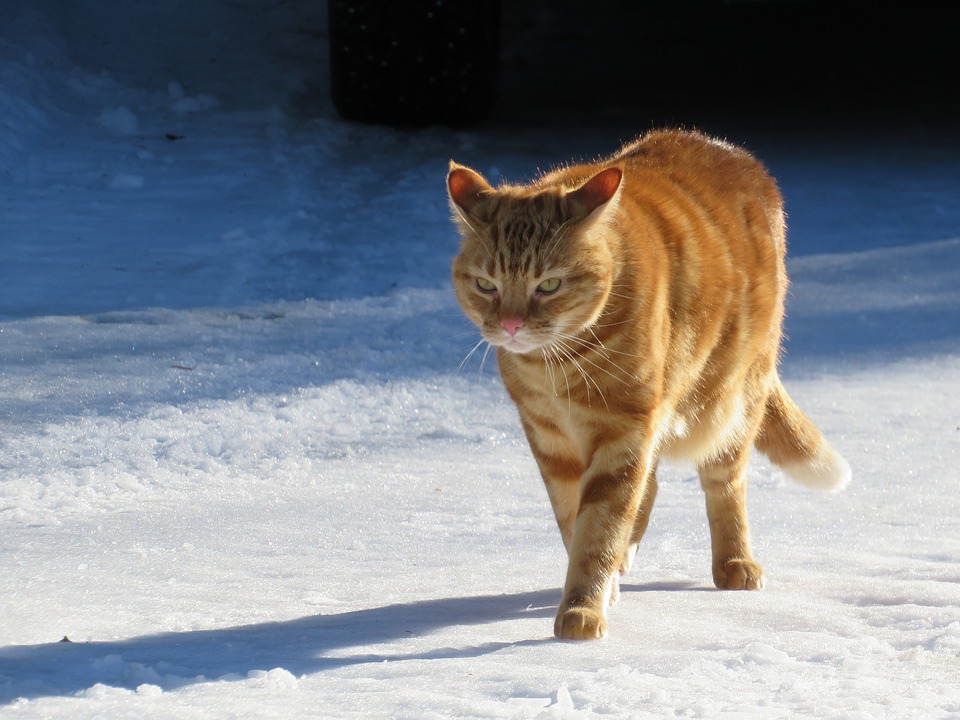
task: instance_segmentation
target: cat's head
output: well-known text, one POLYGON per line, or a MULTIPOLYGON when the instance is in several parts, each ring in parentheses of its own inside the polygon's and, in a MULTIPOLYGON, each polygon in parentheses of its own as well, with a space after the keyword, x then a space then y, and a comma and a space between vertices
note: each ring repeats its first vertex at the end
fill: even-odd
POLYGON ((516 353, 527 353, 579 334, 598 319, 610 293, 615 261, 608 241, 608 224, 619 193, 623 172, 617 167, 610 167, 585 176, 571 187, 557 185, 493 188, 479 173, 451 162, 447 185, 451 205, 462 239, 460 253, 453 265, 453 284, 461 306, 489 343, 516 353))

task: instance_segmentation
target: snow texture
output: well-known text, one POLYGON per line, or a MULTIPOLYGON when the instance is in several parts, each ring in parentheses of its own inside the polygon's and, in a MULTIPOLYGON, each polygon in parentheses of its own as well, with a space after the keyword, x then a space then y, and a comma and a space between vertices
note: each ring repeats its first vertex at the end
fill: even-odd
POLYGON ((754 544, 769 586, 757 594, 713 591, 703 499, 692 467, 666 465, 654 515, 603 642, 563 644, 550 637, 566 559, 537 471, 493 367, 477 353, 457 369, 478 338, 451 297, 448 265, 457 248, 442 184, 449 158, 519 181, 555 161, 609 151, 643 127, 535 129, 494 124, 471 131, 400 131, 343 123, 329 108, 324 4, 249 0, 185 3, 6 0, 0 38, 0 716, 6 718, 817 718, 960 718, 960 206, 960 144, 938 135, 826 135, 779 129, 729 138, 755 149, 779 179, 790 210, 791 286, 783 374, 791 394, 854 468, 847 491, 829 496, 794 484, 758 456, 752 465, 750 503, 754 544))

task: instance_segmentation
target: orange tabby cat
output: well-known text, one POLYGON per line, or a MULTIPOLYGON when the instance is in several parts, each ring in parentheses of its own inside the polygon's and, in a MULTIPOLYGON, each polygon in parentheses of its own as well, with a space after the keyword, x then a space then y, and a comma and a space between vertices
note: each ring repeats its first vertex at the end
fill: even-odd
POLYGON ((696 462, 705 496, 712 542, 713 580, 720 589, 760 589, 763 572, 751 554, 745 504, 746 466, 753 445, 802 483, 833 490, 848 482, 851 469, 786 393, 777 371, 786 288, 784 218, 779 190, 760 163, 744 150, 692 132, 656 131, 638 139, 602 163, 561 168, 526 186, 491 187, 479 173, 451 162, 447 188, 463 243, 452 272, 458 301, 489 344, 496 346, 500 370, 546 485, 570 560, 554 633, 561 638, 597 638, 607 632, 606 610, 618 596, 618 575, 627 572, 648 523, 657 488, 655 473, 660 456, 688 458, 696 462))

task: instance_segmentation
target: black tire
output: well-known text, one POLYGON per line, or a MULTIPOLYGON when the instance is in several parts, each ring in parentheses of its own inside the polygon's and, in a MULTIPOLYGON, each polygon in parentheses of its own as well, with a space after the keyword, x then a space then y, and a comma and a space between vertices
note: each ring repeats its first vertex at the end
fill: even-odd
POLYGON ((331 63, 331 88, 334 105, 343 117, 354 120, 399 125, 446 124, 459 127, 477 121, 489 111, 495 99, 499 61, 499 0, 341 0, 330 0, 328 5, 331 63))

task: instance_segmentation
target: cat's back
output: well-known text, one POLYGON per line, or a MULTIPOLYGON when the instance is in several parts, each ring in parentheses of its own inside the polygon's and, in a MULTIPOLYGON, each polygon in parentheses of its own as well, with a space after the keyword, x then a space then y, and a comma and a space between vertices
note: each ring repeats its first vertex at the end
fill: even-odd
POLYGON ((782 198, 775 182, 762 163, 747 151, 733 144, 693 131, 667 129, 651 131, 624 146, 612 156, 592 164, 573 164, 554 171, 540 178, 527 192, 535 193, 549 187, 576 188, 603 168, 620 166, 624 173, 624 193, 638 201, 673 203, 680 194, 695 198, 706 205, 735 207, 748 198, 751 203, 759 203, 771 219, 782 211, 782 198))
POLYGON ((667 129, 661 129, 648 132, 622 147, 618 152, 614 154, 613 159, 622 159, 636 165, 662 169, 693 164, 710 164, 732 159, 749 162, 753 158, 746 150, 725 141, 694 131, 667 129))
POLYGON ((672 130, 657 130, 649 133, 626 145, 609 160, 614 163, 622 163, 627 177, 636 176, 635 189, 642 189, 644 181, 648 184, 657 179, 688 186, 692 189, 721 196, 747 193, 772 205, 780 206, 781 198, 775 182, 761 162, 746 150, 727 142, 692 131, 672 130))
MULTIPOLYGON (((685 254, 686 259, 728 269, 743 268, 756 277, 776 275, 783 283, 783 260, 786 249, 783 201, 776 183, 762 163, 746 150, 726 142, 696 132, 673 130, 652 131, 626 146, 607 161, 621 167, 624 173, 621 229, 629 236, 636 227, 655 227, 662 242, 685 254)), ((718 271, 716 280, 727 282, 718 271)))

